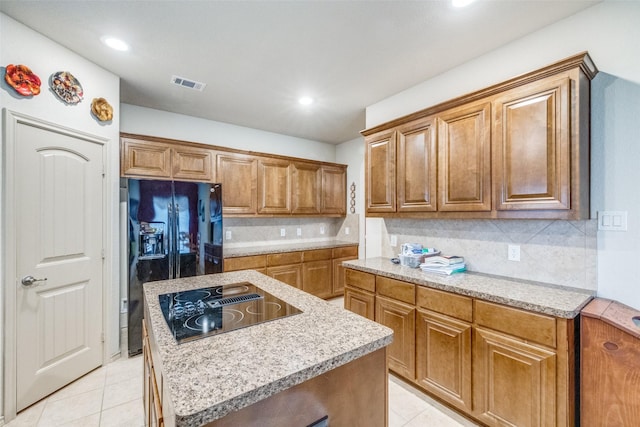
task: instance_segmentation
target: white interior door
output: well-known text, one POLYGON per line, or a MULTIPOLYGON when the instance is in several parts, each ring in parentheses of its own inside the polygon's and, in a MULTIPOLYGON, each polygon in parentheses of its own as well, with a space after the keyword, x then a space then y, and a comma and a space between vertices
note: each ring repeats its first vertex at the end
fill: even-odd
POLYGON ((102 364, 103 346, 103 250, 104 186, 103 181, 104 145, 68 130, 60 131, 55 128, 19 121, 14 128, 15 171, 13 196, 15 205, 16 277, 16 406, 19 411, 102 364), (39 280, 30 284, 27 275, 39 280))

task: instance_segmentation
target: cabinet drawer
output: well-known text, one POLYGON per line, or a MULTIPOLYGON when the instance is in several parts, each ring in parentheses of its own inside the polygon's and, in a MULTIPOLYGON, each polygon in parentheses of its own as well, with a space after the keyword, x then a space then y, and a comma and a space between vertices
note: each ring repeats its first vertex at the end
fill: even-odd
POLYGON ((332 258, 332 249, 321 249, 317 250, 304 251, 303 258, 304 262, 313 261, 323 260, 327 260, 332 258))
POLYGON ((370 292, 375 292, 376 286, 375 275, 368 273, 363 272, 350 269, 347 269, 345 273, 345 284, 353 287, 362 289, 366 290, 370 292))
POLYGON ((416 285, 406 282, 388 278, 379 276, 376 276, 376 285, 377 293, 388 297, 414 305, 416 300, 415 295, 415 291, 416 285))
POLYGON ((273 266, 302 263, 302 252, 288 252, 284 253, 271 254, 267 255, 267 266, 273 266))
POLYGON ((552 317, 503 306, 483 301, 475 300, 475 315, 477 324, 499 331, 503 332, 550 347, 556 347, 556 319, 552 317))
POLYGON ((473 303, 471 298, 442 291, 418 286, 417 289, 417 305, 423 308, 453 317, 462 320, 472 323, 473 317, 473 303))
POLYGON ((347 247, 334 248, 333 250, 333 258, 356 257, 358 254, 358 246, 349 246, 347 247))
POLYGON ((226 272, 231 271, 262 268, 266 267, 266 255, 254 255, 256 256, 251 256, 232 258, 228 258, 224 259, 224 271, 226 272))

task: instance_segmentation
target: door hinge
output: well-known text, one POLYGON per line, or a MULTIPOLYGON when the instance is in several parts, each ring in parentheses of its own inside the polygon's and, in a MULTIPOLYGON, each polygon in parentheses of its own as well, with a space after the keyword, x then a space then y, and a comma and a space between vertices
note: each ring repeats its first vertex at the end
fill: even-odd
POLYGON ((104 261, 105 258, 105 251, 103 248, 101 251, 101 256, 104 261))
POLYGON ((102 343, 106 342, 105 341, 105 338, 104 333, 101 333, 101 334, 100 338, 102 343))

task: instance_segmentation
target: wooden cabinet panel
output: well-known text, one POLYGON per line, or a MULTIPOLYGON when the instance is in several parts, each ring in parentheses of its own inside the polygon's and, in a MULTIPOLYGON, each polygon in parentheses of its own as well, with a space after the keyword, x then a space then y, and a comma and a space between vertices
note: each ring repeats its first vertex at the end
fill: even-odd
POLYGON ((513 335, 544 345, 555 348, 556 346, 556 318, 540 314, 517 309, 488 302, 475 300, 475 308, 476 324, 483 326, 513 335))
POLYGON ((403 281, 380 276, 376 276, 376 290, 378 294, 404 302, 408 304, 415 305, 415 301, 416 285, 403 281))
POLYGON ((449 110, 438 116, 439 184, 439 204, 438 209, 442 211, 491 211, 491 155, 490 102, 482 102, 471 105, 466 105, 449 110))
POLYGON ((321 201, 321 214, 329 214, 346 215, 346 169, 342 167, 323 166, 321 169, 322 182, 321 201))
POLYGON ((332 296, 332 263, 330 259, 326 260, 314 261, 306 261, 302 264, 303 268, 302 279, 302 288, 304 291, 321 298, 326 298, 332 296))
POLYGON ((416 124, 411 124, 400 128, 397 133, 397 158, 396 162, 397 172, 397 212, 424 211, 435 211, 437 207, 437 156, 435 119, 431 117, 419 120, 416 124))
POLYGON ((640 330, 633 322, 633 318, 640 315, 640 311, 611 300, 595 299, 582 311, 581 346, 581 379, 580 383, 581 395, 581 426, 588 427, 636 426, 640 419, 640 330))
POLYGON ((473 299, 465 296, 419 286, 417 288, 417 306, 468 322, 473 322, 473 299))
POLYGON ((473 365, 474 369, 474 412, 479 419, 491 426, 501 426, 508 425, 524 427, 556 426, 556 354, 551 351, 531 345, 503 334, 496 333, 480 328, 475 328, 474 333, 473 365))
POLYGON ((375 318, 375 294, 347 286, 346 285, 344 292, 344 308, 373 321, 375 318))
POLYGON ((494 155, 493 162, 495 205, 496 210, 525 209, 541 210, 546 209, 563 210, 570 209, 571 169, 570 153, 571 143, 571 124, 570 79, 566 75, 562 77, 550 77, 506 92, 493 101, 493 145, 494 155))
POLYGON ((217 181, 221 183, 223 187, 223 214, 257 214, 257 160, 255 157, 233 154, 217 154, 217 181))
POLYGON ((272 266, 277 266, 281 265, 301 263, 303 259, 303 252, 300 251, 296 252, 289 252, 270 254, 267 255, 267 265, 271 267, 272 266))
POLYGON ((303 252, 303 262, 323 260, 328 260, 332 258, 332 249, 318 249, 314 250, 308 250, 303 252))
POLYGON ((189 180, 203 182, 213 182, 213 156, 211 150, 192 147, 179 147, 177 148, 172 148, 172 156, 173 178, 176 180, 189 180))
POLYGON ((357 257, 358 255, 358 248, 357 244, 352 246, 347 246, 335 248, 333 248, 332 253, 332 257, 334 258, 357 257))
POLYGON ((256 255, 252 256, 248 256, 229 258, 224 258, 224 272, 228 272, 233 271, 250 269, 255 270, 261 270, 261 268, 263 272, 267 264, 267 260, 265 255, 256 255))
POLYGON ((369 292, 376 292, 376 276, 373 274, 350 269, 347 269, 345 276, 346 285, 368 291, 369 292))
POLYGON ((412 379, 415 377, 415 308, 410 305, 381 296, 376 296, 375 301, 376 310, 375 317, 375 321, 384 325, 390 328, 394 331, 394 340, 388 347, 388 360, 390 369, 407 378, 412 379))
POLYGON ((468 412, 472 412, 472 382, 471 343, 471 324, 429 311, 417 310, 416 339, 416 380, 422 387, 461 409, 468 412))
POLYGON ((302 288, 302 265, 298 263, 299 264, 284 265, 269 267, 266 270, 266 274, 271 277, 277 280, 281 281, 299 289, 302 288))
POLYGON ((297 214, 320 214, 321 168, 321 166, 317 164, 297 162, 292 162, 292 213, 297 214))
POLYGON ((366 147, 365 159, 366 191, 367 212, 396 212, 396 144, 395 131, 391 130, 370 136, 365 139, 366 147))
POLYGON ((143 141, 127 138, 121 138, 121 176, 130 176, 162 178, 171 178, 172 169, 171 166, 171 145, 155 142, 143 141))
POLYGON ((346 270, 342 263, 344 261, 352 260, 357 258, 357 254, 354 256, 348 256, 337 258, 335 256, 335 249, 334 251, 334 256, 332 260, 333 270, 333 283, 332 290, 333 296, 338 296, 343 294, 345 286, 345 274, 346 270))
POLYGON ((259 159, 258 164, 258 181, 257 185, 258 189, 258 213, 265 214, 287 214, 291 213, 291 182, 290 163, 289 161, 273 159, 259 159))

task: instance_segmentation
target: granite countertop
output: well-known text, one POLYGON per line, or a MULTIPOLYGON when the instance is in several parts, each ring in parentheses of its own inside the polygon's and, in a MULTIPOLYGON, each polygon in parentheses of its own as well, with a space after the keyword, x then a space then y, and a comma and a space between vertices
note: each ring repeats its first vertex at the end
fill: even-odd
POLYGON ((391 343, 393 336, 392 330, 290 286, 254 271, 241 271, 146 283, 144 287, 145 303, 148 307, 150 331, 157 345, 164 385, 168 388, 177 426, 196 427, 223 417, 229 412, 245 407, 386 346, 391 343), (158 294, 248 281, 299 309, 302 313, 178 345, 174 339, 160 310, 158 294))
POLYGON ((515 279, 473 272, 457 273, 447 276, 423 272, 418 268, 414 268, 393 264, 389 258, 372 258, 366 259, 342 262, 344 266, 349 268, 409 282, 419 285, 480 299, 557 317, 570 319, 576 317, 580 311, 594 296, 594 292, 586 290, 515 279))
POLYGON ((290 252, 308 250, 323 249, 350 246, 357 246, 359 242, 352 242, 337 240, 323 240, 325 241, 305 242, 278 243, 267 245, 248 246, 236 247, 223 246, 223 254, 224 258, 229 258, 245 256, 290 252))

